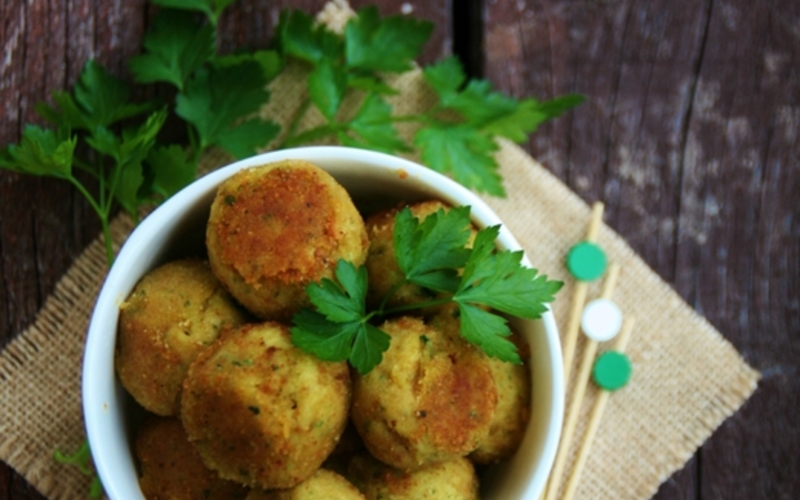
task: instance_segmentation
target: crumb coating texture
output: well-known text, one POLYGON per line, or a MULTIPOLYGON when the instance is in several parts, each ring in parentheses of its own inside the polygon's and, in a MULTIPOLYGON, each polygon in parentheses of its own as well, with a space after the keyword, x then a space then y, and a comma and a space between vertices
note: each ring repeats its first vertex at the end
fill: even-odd
POLYGON ((467 455, 483 441, 488 433, 497 402, 497 393, 486 356, 459 336, 453 336, 431 327, 418 318, 404 317, 383 323, 381 328, 392 336, 392 342, 381 363, 366 376, 354 375, 354 393, 351 417, 368 450, 384 463, 403 470, 413 470, 435 463, 467 455))
POLYGON ((365 500, 365 498, 355 486, 342 476, 332 471, 325 469, 319 469, 313 476, 294 487, 287 490, 252 490, 246 500, 365 500))
POLYGON ((178 415, 181 387, 189 366, 196 356, 217 338, 222 330, 241 325, 247 320, 247 316, 220 284, 205 261, 187 259, 167 263, 144 275, 121 307, 115 357, 115 367, 122 384, 143 407, 153 413, 164 416, 178 415))
POLYGON ((364 494, 367 500, 479 500, 479 487, 477 475, 473 465, 468 459, 462 457, 439 463, 411 472, 406 472, 391 468, 367 454, 362 454, 353 458, 348 467, 348 477, 364 494))
MULTIPOLYGON (((511 457, 517 449, 525 435, 531 412, 531 382, 529 365, 530 355, 529 345, 521 335, 513 331, 508 339, 515 344, 523 364, 505 362, 493 357, 486 356, 497 391, 497 405, 488 434, 475 451, 470 454, 470 458, 477 464, 490 464, 511 457)), ((430 319, 430 324, 436 328, 443 330, 449 335, 460 335, 460 321, 457 307, 449 307, 430 319)))
POLYGON ((259 324, 250 324, 228 332, 199 356, 191 368, 184 385, 181 417, 190 439, 198 449, 206 464, 222 477, 260 488, 290 488, 311 476, 321 465, 334 448, 346 424, 351 392, 349 369, 345 363, 334 363, 322 361, 291 345, 289 328, 279 323, 267 322, 259 324))
POLYGON ((346 191, 325 171, 307 162, 294 159, 241 170, 220 185, 212 205, 206 235, 206 240, 212 268, 234 297, 255 315, 263 319, 286 320, 309 301, 304 288, 311 282, 332 277, 337 262, 342 258, 361 266, 366 258, 368 242, 363 220, 346 191))
POLYGON ((247 494, 247 489, 238 483, 220 479, 217 474, 206 467, 195 448, 190 444, 180 421, 176 418, 167 418, 150 416, 142 425, 137 435, 135 449, 141 472, 139 481, 142 492, 147 500, 229 500, 244 499, 247 494))

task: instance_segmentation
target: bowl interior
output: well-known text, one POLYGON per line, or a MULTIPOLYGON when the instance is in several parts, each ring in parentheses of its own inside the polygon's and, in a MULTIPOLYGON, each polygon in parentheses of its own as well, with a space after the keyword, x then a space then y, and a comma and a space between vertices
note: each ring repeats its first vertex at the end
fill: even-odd
MULTIPOLYGON (((310 147, 267 153, 234 163, 198 180, 168 200, 137 227, 123 247, 103 286, 90 322, 83 367, 83 406, 88 437, 97 469, 109 497, 114 500, 141 500, 131 442, 134 427, 142 412, 119 383, 114 372, 114 349, 119 306, 146 272, 163 263, 182 256, 197 254, 204 246, 205 225, 216 188, 222 181, 240 169, 289 158, 307 160, 328 171, 348 190, 359 208, 366 211, 393 205, 396 201, 436 198, 455 205, 470 205, 473 221, 480 227, 501 224, 500 220, 489 207, 471 192, 447 178, 407 160, 379 153, 340 147, 310 147)), ((533 399, 531 421, 521 446, 513 458, 489 469, 482 478, 482 499, 539 499, 552 464, 560 434, 564 401, 564 382, 558 333, 552 313, 548 310, 539 321, 514 320, 515 328, 525 336, 531 347, 531 368, 533 399)), ((521 247, 503 226, 497 243, 501 249, 517 250, 521 247)))

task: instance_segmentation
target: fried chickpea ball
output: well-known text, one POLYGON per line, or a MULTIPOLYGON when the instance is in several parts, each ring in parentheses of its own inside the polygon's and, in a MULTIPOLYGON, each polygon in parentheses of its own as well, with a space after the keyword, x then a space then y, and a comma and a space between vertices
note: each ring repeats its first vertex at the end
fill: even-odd
POLYGON ((314 475, 292 488, 287 490, 252 490, 245 500, 365 500, 363 494, 345 478, 338 474, 326 469, 318 469, 314 475))
POLYGON ((368 450, 378 459, 398 469, 411 470, 466 455, 472 451, 486 438, 495 412, 497 393, 486 356, 474 346, 459 337, 452 336, 426 325, 421 319, 404 317, 385 322, 381 328, 391 336, 391 344, 379 365, 365 376, 355 375, 351 417, 368 450))
POLYGON ((333 450, 346 425, 351 393, 349 370, 347 364, 322 361, 292 345, 288 326, 273 322, 249 324, 227 332, 198 357, 191 367, 184 384, 181 417, 190 440, 197 448, 207 466, 217 471, 221 477, 264 489, 293 487, 313 474, 333 450))
MULTIPOLYGON (((368 255, 365 264, 369 277, 367 303, 376 308, 388 293, 399 283, 403 280, 404 276, 397 262, 394 244, 394 234, 395 218, 404 207, 400 207, 379 212, 369 217, 365 222, 367 232, 370 243, 368 255)), ((436 292, 412 283, 407 283, 395 291, 388 303, 389 306, 400 306, 427 301, 438 297, 436 292)), ((411 212, 419 221, 424 219, 440 210, 448 210, 449 206, 438 200, 430 200, 407 205, 411 212)))
POLYGON ((474 467, 468 459, 461 457, 444 462, 440 462, 412 472, 405 472, 389 467, 366 453, 353 458, 348 467, 348 477, 364 494, 367 500, 479 500, 479 484, 474 467))
POLYGON ((135 444, 135 451, 140 467, 141 474, 139 481, 142 492, 148 500, 227 500, 244 499, 247 494, 247 489, 238 483, 221 479, 204 465, 196 449, 190 444, 180 421, 176 418, 150 416, 143 424, 138 433, 135 444))
POLYGON ((489 363, 497 389, 498 401, 496 412, 491 424, 489 434, 480 445, 470 456, 473 461, 480 464, 490 464, 510 457, 515 453, 523 438, 530 419, 531 405, 531 383, 529 367, 529 349, 523 338, 517 334, 513 334, 510 338, 517 346, 523 361, 521 365, 502 361, 498 359, 490 357, 489 363))
POLYGON ((247 315, 234 301, 217 280, 206 261, 187 259, 168 263, 146 274, 121 306, 115 356, 115 367, 122 384, 140 405, 151 412, 163 416, 177 415, 182 384, 191 363, 199 353, 217 338, 223 329, 242 325, 247 319, 247 315))
POLYGON ((287 160, 239 171, 221 185, 212 204, 205 237, 212 269, 234 297, 255 315, 263 319, 287 320, 309 301, 305 289, 309 283, 332 277, 337 263, 341 258, 360 266, 366 259, 368 242, 363 220, 346 191, 325 171, 307 162, 295 160, 287 160))
MULTIPOLYGON (((513 333, 508 339, 515 344, 524 364, 505 362, 493 357, 487 357, 497 391, 497 406, 488 434, 477 449, 469 455, 475 463, 488 464, 508 458, 516 451, 524 436, 530 418, 531 402, 531 384, 529 366, 530 351, 527 343, 519 334, 513 333)), ((457 307, 450 307, 430 320, 431 325, 441 329, 452 335, 460 335, 460 324, 457 307)))

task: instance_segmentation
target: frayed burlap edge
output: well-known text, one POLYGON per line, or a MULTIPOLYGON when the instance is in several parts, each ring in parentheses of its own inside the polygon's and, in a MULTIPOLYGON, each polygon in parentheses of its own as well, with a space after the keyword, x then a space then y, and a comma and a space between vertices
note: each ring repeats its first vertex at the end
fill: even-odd
MULTIPOLYGON (((11 342, 0 355, 0 400, 4 401, 3 418, 0 424, 0 458, 12 466, 46 497, 54 499, 86 498, 91 478, 82 474, 78 468, 57 463, 53 458, 55 448, 69 455, 79 448, 84 439, 80 384, 83 347, 89 319, 95 300, 107 271, 105 247, 101 236, 87 247, 57 284, 53 293, 49 296, 33 324, 11 342)), ((129 217, 121 216, 114 220, 111 227, 114 245, 117 250, 134 226, 129 217)))

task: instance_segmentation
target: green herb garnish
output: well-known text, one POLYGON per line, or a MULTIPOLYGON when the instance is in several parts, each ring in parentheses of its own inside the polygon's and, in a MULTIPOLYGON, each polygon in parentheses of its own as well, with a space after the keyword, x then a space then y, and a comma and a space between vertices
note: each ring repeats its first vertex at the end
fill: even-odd
POLYGON ((104 492, 103 487, 92 465, 91 453, 88 442, 84 441, 77 451, 71 455, 66 455, 57 449, 53 452, 53 457, 55 461, 62 464, 73 465, 77 467, 85 475, 91 477, 91 482, 89 494, 89 498, 101 498, 104 492))
POLYGON ((390 336, 374 324, 387 316, 449 303, 458 304, 462 336, 485 351, 489 355, 508 362, 521 363, 516 346, 506 338, 511 334, 506 318, 497 312, 529 319, 539 318, 563 283, 538 275, 538 271, 522 264, 522 251, 497 251, 495 245, 499 232, 499 225, 479 230, 470 248, 468 248, 470 218, 468 206, 447 211, 441 210, 419 222, 407 208, 398 213, 395 221, 394 240, 397 261, 405 278, 395 286, 393 292, 408 282, 439 292, 442 297, 406 306, 387 308, 391 291, 377 310, 367 311, 365 304, 368 278, 366 269, 343 260, 338 262, 335 272, 336 281, 328 279, 308 285, 307 290, 314 309, 303 309, 293 318, 292 339, 295 345, 327 361, 348 361, 363 375, 379 364, 390 343, 390 336))
POLYGON ((289 11, 282 17, 278 31, 279 50, 284 57, 301 61, 309 66, 308 99, 301 107, 281 146, 293 146, 334 136, 341 144, 395 153, 414 150, 398 136, 395 123, 412 122, 417 126, 412 145, 419 151, 426 166, 451 176, 466 187, 497 196, 505 196, 505 191, 493 155, 499 148, 496 139, 502 137, 521 143, 543 122, 559 115, 583 101, 583 96, 570 95, 543 102, 530 98, 521 101, 492 90, 488 81, 468 79, 459 61, 453 56, 424 69, 424 77, 440 100, 427 112, 418 115, 396 116, 384 96, 397 93, 386 81, 386 75, 410 70, 432 31, 432 24, 402 16, 380 17, 376 7, 365 7, 347 24, 344 35, 338 35, 314 23, 311 17, 299 11, 289 11), (313 104, 325 118, 326 124, 298 133, 296 124, 313 104), (362 93, 361 105, 353 116, 342 116, 341 105, 349 93, 362 93))
POLYGON ((59 178, 71 183, 86 199, 101 221, 108 264, 114 257, 110 232, 110 217, 118 205, 137 220, 141 207, 156 204, 194 180, 200 155, 210 146, 221 147, 236 157, 249 156, 278 133, 276 124, 251 116, 270 98, 265 89, 268 78, 276 74, 280 63, 276 53, 259 52, 241 57, 215 56, 216 42, 214 24, 222 8, 230 2, 156 0, 162 6, 178 4, 185 9, 202 11, 210 17, 205 23, 190 12, 163 8, 157 13, 143 43, 144 52, 129 61, 133 78, 138 84, 165 83, 176 89, 173 106, 156 98, 144 103, 136 103, 131 98, 131 87, 123 80, 113 76, 94 60, 87 62, 72 92, 54 92, 52 105, 40 102, 35 109, 52 127, 26 126, 19 144, 12 144, 0 150, 0 167, 22 173, 59 178), (160 137, 170 114, 185 122, 188 145, 164 144, 160 137))

